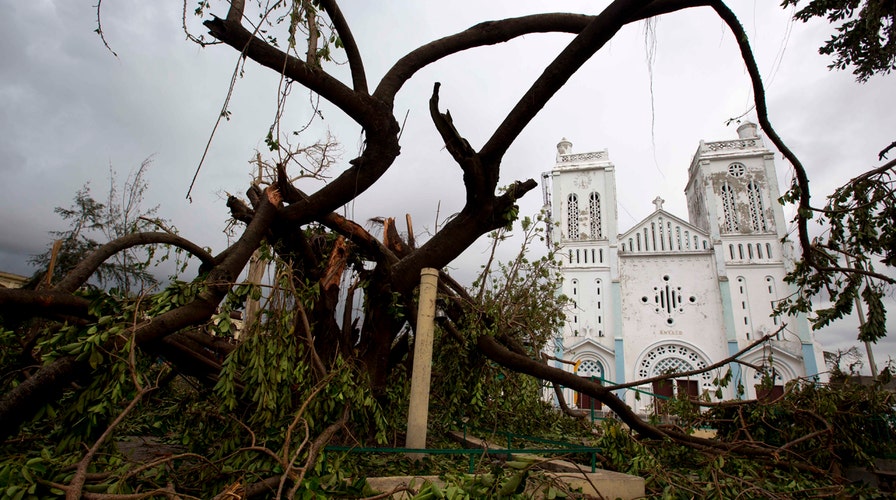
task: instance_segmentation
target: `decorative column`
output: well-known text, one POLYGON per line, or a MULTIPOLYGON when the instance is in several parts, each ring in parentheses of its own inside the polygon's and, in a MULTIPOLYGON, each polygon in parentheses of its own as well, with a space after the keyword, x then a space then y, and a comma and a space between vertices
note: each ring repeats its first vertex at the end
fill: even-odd
MULTIPOLYGON (((410 393, 410 400, 406 441, 406 448, 422 449, 426 447, 426 442, 428 418, 428 408, 431 377, 434 322, 439 270, 432 268, 423 268, 421 272, 421 282, 419 290, 418 312, 414 343, 414 355, 410 393)), ((423 458, 423 453, 409 453, 408 458, 419 459, 423 458)))

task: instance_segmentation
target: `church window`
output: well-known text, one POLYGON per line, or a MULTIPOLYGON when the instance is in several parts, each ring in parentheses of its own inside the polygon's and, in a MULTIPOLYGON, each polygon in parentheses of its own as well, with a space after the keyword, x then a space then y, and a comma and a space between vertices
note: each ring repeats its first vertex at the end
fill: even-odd
POLYGON ((572 295, 576 297, 577 293, 578 280, 574 279, 571 281, 572 287, 572 295))
POLYGON ((580 362, 578 372, 577 372, 580 376, 591 377, 602 377, 603 373, 603 369, 600 363, 596 361, 592 360, 584 360, 580 362))
POLYGON ((767 224, 765 218, 761 192, 758 184, 751 181, 747 187, 752 230, 764 232, 768 230, 767 224))
POLYGON ((603 254, 603 249, 599 249, 599 262, 602 263, 603 263, 604 259, 603 254))
POLYGON ((684 233, 684 239, 687 251, 691 249, 690 241, 690 238, 689 231, 686 230, 684 233))
POLYGON ((743 246, 742 244, 738 244, 738 247, 739 259, 743 260, 744 259, 743 246))
POLYGON ((568 219, 568 238, 572 240, 579 239, 578 210, 578 199, 576 194, 573 193, 568 195, 568 211, 567 215, 568 219))
MULTIPOLYGON (((664 275, 662 285, 653 287, 654 294, 652 306, 655 312, 666 317, 666 323, 670 325, 674 323, 674 316, 685 312, 684 307, 685 301, 681 286, 677 286, 672 282, 669 275, 664 275)), ((642 296, 641 300, 645 305, 650 303, 648 296, 642 296)), ((693 296, 689 302, 693 303, 697 300, 693 296)))
MULTIPOLYGON (((706 368, 707 363, 700 354, 685 346, 684 345, 661 345, 653 349, 644 356, 637 365, 638 378, 648 378, 659 375, 683 372, 706 368)), ((705 384, 709 384, 716 375, 710 371, 698 375, 705 384)))
POLYGON ((753 258, 753 249, 752 245, 748 244, 747 245, 748 257, 751 261, 753 258))
POLYGON ((758 259, 763 259, 763 255, 762 248, 761 244, 757 243, 756 246, 756 250, 758 259))
POLYGON ((664 225, 661 217, 660 219, 659 223, 659 227, 660 249, 662 250, 666 250, 665 246, 664 225))
POLYGON ((580 249, 576 249, 576 263, 579 263, 581 258, 580 253, 580 249))
POLYGON ((591 256, 593 264, 595 261, 596 263, 595 256, 595 250, 593 249, 591 249, 591 256))
POLYGON ((771 259, 772 257, 772 252, 771 245, 768 243, 766 243, 766 252, 767 258, 771 259))
POLYGON ((733 244, 729 244, 729 250, 730 256, 732 260, 735 258, 734 253, 734 246, 733 244))
POLYGON ((728 174, 734 177, 743 177, 747 168, 743 164, 739 163, 732 163, 728 168, 728 174))
POLYGON ((590 226, 592 238, 598 239, 602 237, 601 215, 600 196, 597 192, 592 192, 589 197, 589 206, 590 226))
POLYGON ((729 233, 739 231, 739 224, 737 218, 734 193, 732 188, 726 180, 721 187, 724 222, 724 230, 729 233))

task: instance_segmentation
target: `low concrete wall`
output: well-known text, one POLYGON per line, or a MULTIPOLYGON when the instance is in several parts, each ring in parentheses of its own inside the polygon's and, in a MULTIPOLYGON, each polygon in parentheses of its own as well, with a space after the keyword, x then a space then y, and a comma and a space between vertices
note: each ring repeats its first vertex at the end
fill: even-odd
MULTIPOLYGON (((574 490, 580 490, 587 497, 630 500, 645 497, 645 484, 643 478, 610 471, 599 470, 593 473, 589 472, 579 473, 564 473, 544 472, 547 478, 554 479, 564 483, 574 490)), ((396 476, 391 477, 367 478, 368 483, 376 492, 387 493, 411 486, 415 492, 428 481, 443 488, 446 483, 437 476, 396 476)), ((405 490, 395 493, 390 497, 396 500, 403 500, 410 499, 414 494, 405 490)), ((530 491, 534 498, 543 498, 539 491, 530 491)))

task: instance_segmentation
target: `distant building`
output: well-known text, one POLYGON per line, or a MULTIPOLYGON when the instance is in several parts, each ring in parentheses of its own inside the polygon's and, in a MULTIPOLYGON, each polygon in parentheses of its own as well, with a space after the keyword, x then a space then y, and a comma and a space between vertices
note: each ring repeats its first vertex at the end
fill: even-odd
POLYGON ((0 271, 0 288, 21 288, 28 281, 28 277, 6 272, 0 271))
MULTIPOLYGON (((733 363, 701 375, 679 378, 670 383, 641 386, 643 392, 671 396, 682 391, 691 396, 717 392, 713 381, 731 369, 734 380, 722 391, 723 399, 763 397, 780 391, 790 379, 817 375, 824 366, 805 317, 772 318, 773 303, 794 292, 782 279, 792 265, 792 245, 781 242, 787 234, 772 153, 766 148, 753 123, 740 125, 737 140, 701 142, 689 168, 689 180, 685 189, 689 214, 687 221, 664 210, 662 198, 653 199, 655 210, 650 216, 621 233, 618 228, 615 168, 606 150, 586 153, 572 153, 572 144, 564 138, 559 144, 555 168, 544 176, 546 201, 555 225, 550 238, 559 245, 563 279, 562 292, 574 302, 554 352, 558 358, 578 363, 577 375, 602 379, 607 384, 621 383, 708 366, 730 356, 765 334, 781 330, 770 344, 740 358, 749 365, 733 363)), ((656 407, 654 397, 626 390, 625 401, 637 411, 649 412, 656 407)), ((589 408, 591 400, 566 388, 567 402, 589 408)), ((571 370, 571 365, 557 364, 571 370)))

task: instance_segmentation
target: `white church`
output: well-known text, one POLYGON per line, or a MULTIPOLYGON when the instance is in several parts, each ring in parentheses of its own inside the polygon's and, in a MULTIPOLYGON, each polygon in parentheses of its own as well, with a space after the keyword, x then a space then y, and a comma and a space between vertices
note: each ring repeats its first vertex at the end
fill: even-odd
MULTIPOLYGON (((772 152, 765 147, 755 124, 746 123, 737 128, 738 139, 700 143, 690 165, 687 187, 688 221, 665 211, 659 196, 653 202, 656 208, 650 216, 621 233, 618 226, 615 169, 606 150, 575 154, 566 138, 559 142, 555 168, 543 176, 546 204, 554 224, 550 239, 558 244, 563 276, 563 293, 573 301, 562 334, 556 341, 554 356, 565 361, 556 365, 611 386, 664 374, 694 370, 723 360, 767 333, 778 332, 773 341, 742 356, 744 363, 733 363, 706 373, 619 391, 635 412, 649 413, 661 405, 662 398, 684 393, 691 397, 708 394, 717 401, 715 381, 730 369, 734 380, 722 389, 723 399, 777 396, 790 379, 817 376, 825 367, 805 317, 771 317, 774 302, 794 292, 782 279, 792 266, 792 245, 782 242, 786 229, 772 152)), ((564 389, 569 405, 600 410, 600 405, 586 396, 564 389)))

